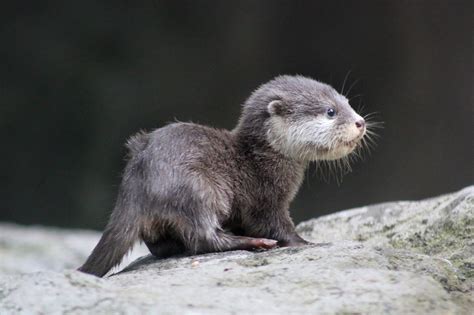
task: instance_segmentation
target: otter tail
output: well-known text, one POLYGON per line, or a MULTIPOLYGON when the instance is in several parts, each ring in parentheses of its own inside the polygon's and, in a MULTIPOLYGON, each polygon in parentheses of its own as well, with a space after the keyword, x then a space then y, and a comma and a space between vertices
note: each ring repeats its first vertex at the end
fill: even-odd
POLYGON ((133 246, 139 236, 139 223, 129 217, 122 217, 126 214, 124 211, 114 212, 100 240, 86 261, 78 270, 82 272, 94 275, 102 278, 108 271, 120 263, 122 259, 133 246), (115 216, 114 214, 119 214, 115 216))

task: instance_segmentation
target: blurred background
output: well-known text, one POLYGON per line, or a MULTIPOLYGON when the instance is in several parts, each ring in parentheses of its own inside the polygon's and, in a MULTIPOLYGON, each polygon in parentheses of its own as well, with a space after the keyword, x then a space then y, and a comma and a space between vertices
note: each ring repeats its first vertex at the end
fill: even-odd
POLYGON ((292 214, 296 222, 347 208, 393 200, 424 198, 456 190, 474 183, 473 109, 473 1, 146 1, 86 1, 27 1, 2 3, 0 10, 0 130, 1 144, 0 221, 97 229, 102 229, 113 206, 124 163, 125 150, 123 144, 128 137, 141 129, 152 130, 176 119, 232 129, 238 118, 241 104, 255 87, 280 74, 302 74, 332 84, 339 92, 347 75, 346 89, 351 85, 351 103, 355 108, 364 107, 364 113, 377 112, 376 119, 385 123, 376 149, 338 183, 333 179, 326 183, 312 167, 292 207, 292 214))

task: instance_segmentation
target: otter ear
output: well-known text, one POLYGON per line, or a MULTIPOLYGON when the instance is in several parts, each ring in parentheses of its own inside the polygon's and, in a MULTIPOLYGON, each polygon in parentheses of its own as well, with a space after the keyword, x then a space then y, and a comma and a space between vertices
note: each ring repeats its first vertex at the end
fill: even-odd
POLYGON ((286 111, 286 107, 283 101, 281 100, 274 100, 270 102, 267 107, 268 111, 271 115, 279 116, 283 116, 284 115, 286 111))

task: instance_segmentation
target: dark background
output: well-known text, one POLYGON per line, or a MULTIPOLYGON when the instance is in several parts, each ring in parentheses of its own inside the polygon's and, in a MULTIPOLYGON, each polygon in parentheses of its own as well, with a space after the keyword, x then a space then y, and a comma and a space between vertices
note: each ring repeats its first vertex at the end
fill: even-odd
POLYGON ((459 189, 473 183, 473 19, 473 1, 322 1, 52 1, 11 1, 0 8, 0 117, 1 151, 0 221, 102 229, 113 205, 124 162, 125 150, 123 144, 129 136, 141 129, 153 129, 173 120, 192 121, 224 128, 233 128, 238 118, 241 104, 254 88, 279 74, 303 74, 331 84, 340 91, 346 74, 351 70, 346 86, 360 80, 352 89, 350 96, 362 95, 351 102, 356 109, 362 103, 366 112, 379 112, 377 119, 385 122, 376 150, 362 162, 357 163, 339 185, 333 180, 327 183, 320 179, 313 168, 292 206, 295 220, 299 221, 346 208, 392 200, 424 198, 459 189))

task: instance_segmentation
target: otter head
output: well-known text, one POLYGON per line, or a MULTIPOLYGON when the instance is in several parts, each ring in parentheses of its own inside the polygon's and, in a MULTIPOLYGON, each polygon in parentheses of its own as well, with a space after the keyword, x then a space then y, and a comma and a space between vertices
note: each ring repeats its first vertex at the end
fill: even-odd
POLYGON ((265 102, 267 115, 265 122, 266 138, 273 149, 291 158, 307 161, 324 160, 334 160, 342 158, 354 151, 366 133, 366 125, 364 119, 352 109, 346 97, 338 93, 335 89, 328 85, 311 79, 299 76, 281 76, 266 84, 254 93, 258 94, 260 89, 262 93, 260 100, 265 102))

